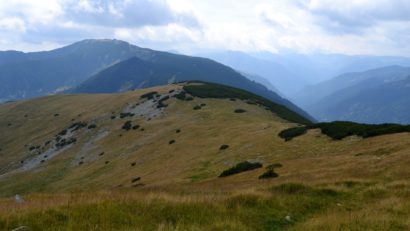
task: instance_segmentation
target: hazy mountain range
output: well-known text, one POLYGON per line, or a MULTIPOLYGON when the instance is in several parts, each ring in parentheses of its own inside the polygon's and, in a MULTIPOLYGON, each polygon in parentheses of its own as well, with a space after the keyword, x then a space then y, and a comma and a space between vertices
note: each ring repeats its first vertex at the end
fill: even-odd
POLYGON ((313 121, 313 117, 321 121, 344 120, 371 123, 395 122, 400 123, 410 123, 410 116, 408 116, 407 78, 410 74, 409 69, 401 66, 410 66, 410 59, 405 57, 359 56, 312 54, 274 54, 266 52, 255 52, 247 53, 231 51, 197 54, 208 58, 203 58, 146 49, 118 40, 84 40, 68 46, 49 51, 24 53, 17 51, 4 51, 0 53, 0 101, 27 99, 61 92, 68 93, 114 93, 184 81, 197 80, 223 84, 247 90, 283 105, 313 121), (291 99, 296 105, 287 99, 291 99))
POLYGON ((319 84, 307 88, 293 98, 295 102, 310 113, 316 118, 322 121, 344 120, 371 123, 410 123, 410 67, 392 66, 369 70, 369 71, 345 74, 319 84))
POLYGON ((255 74, 260 76, 267 80, 281 92, 286 96, 292 98, 307 87, 333 78, 346 73, 366 71, 372 69, 393 65, 410 66, 410 58, 405 57, 381 56, 353 56, 337 54, 295 54, 293 53, 275 54, 267 52, 253 52, 247 53, 231 51, 225 52, 214 52, 199 54, 205 57, 208 57, 246 73, 255 74))
POLYGON ((61 92, 86 93, 106 93, 121 92, 134 89, 190 80, 198 80, 218 83, 233 86, 247 90, 290 108, 308 118, 312 119, 309 115, 289 101, 283 98, 263 85, 250 80, 231 68, 208 59, 181 55, 141 48, 119 40, 84 40, 62 48, 50 51, 26 53, 11 51, 0 53, 0 86, 0 101, 24 99, 61 92))

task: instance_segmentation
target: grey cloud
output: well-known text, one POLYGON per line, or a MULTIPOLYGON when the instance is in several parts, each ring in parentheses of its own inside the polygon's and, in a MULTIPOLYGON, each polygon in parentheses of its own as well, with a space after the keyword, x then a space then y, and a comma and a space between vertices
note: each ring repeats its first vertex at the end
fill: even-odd
POLYGON ((326 1, 313 7, 310 4, 311 1, 304 1, 300 6, 309 11, 316 17, 316 21, 318 25, 331 32, 338 33, 362 33, 367 29, 380 24, 380 23, 393 21, 398 22, 410 22, 410 1, 406 0, 375 0, 365 4, 359 4, 355 5, 346 1, 341 2, 335 1, 335 3, 330 3, 326 1))

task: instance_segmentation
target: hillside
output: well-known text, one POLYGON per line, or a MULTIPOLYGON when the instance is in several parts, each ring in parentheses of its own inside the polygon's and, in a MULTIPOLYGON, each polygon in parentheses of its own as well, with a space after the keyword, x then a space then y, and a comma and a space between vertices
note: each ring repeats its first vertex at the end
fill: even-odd
POLYGON ((408 109, 410 105, 408 91, 408 78, 410 75, 410 67, 390 66, 357 73, 348 73, 309 88, 302 92, 293 100, 314 116, 321 121, 345 120, 366 123, 400 123, 405 124, 410 123, 409 113, 408 109))
POLYGON ((116 94, 58 95, 0 105, 0 186, 0 229, 9 230, 23 226, 38 230, 131 230, 137 228, 145 230, 339 230, 344 228, 354 230, 405 230, 409 228, 410 171, 409 167, 410 133, 401 133, 365 138, 349 136, 337 142, 313 129, 287 142, 277 135, 283 130, 298 125, 289 121, 289 114, 279 112, 275 105, 271 105, 254 95, 241 90, 200 83, 182 83, 116 94), (20 194, 25 202, 15 202, 14 194, 20 194), (222 173, 237 173, 222 177, 222 173))
POLYGON ((109 93, 122 92, 135 89, 155 86, 185 81, 200 81, 211 82, 230 86, 246 90, 266 98, 274 102, 285 106, 312 121, 315 120, 291 102, 283 98, 276 93, 271 91, 261 84, 252 81, 230 68, 209 59, 174 54, 155 51, 151 60, 145 60, 134 57, 114 65, 91 77, 81 84, 68 92, 75 93, 109 93))

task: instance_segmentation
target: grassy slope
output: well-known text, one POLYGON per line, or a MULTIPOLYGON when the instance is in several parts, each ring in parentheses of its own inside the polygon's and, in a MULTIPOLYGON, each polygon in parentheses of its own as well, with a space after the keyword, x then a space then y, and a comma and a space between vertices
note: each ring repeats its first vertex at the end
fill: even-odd
POLYGON ((25 224, 36 230, 47 228, 54 230, 64 227, 69 230, 134 230, 136 226, 143 230, 281 230, 285 229, 304 230, 337 230, 341 229, 364 230, 408 229, 410 225, 408 218, 410 213, 410 172, 409 167, 410 135, 406 133, 364 139, 349 137, 340 141, 333 141, 315 129, 287 143, 276 135, 283 129, 294 126, 261 107, 247 104, 239 100, 196 98, 192 101, 182 101, 172 98, 164 103, 168 104, 165 116, 147 121, 137 117, 132 122, 145 128, 144 132, 131 130, 127 132, 119 128, 130 118, 110 120, 113 111, 117 116, 126 103, 138 103, 140 95, 154 90, 163 93, 182 86, 173 85, 114 95, 86 95, 46 97, 32 101, 0 105, 0 127, 4 132, 0 133, 0 167, 2 171, 18 167, 21 160, 28 158, 26 145, 43 143, 71 124, 74 117, 78 121, 95 121, 98 128, 81 133, 77 143, 65 152, 49 160, 33 171, 0 176, 0 229, 10 229, 25 224), (258 176, 264 172, 263 168, 223 178, 217 177, 222 171, 243 160, 257 160, 266 165, 280 162, 284 167, 275 170, 280 176, 272 180, 257 180, 258 176), (109 130, 109 135, 91 145, 84 144, 102 130, 109 130), (17 205, 10 196, 22 193, 28 202, 17 205), (144 186, 133 187, 131 180, 138 176, 144 186), (289 181, 312 186, 305 189, 303 185, 288 186, 289 181), (193 110, 194 106, 202 103, 207 104, 200 110, 193 110), (78 153, 85 157, 84 164, 79 165, 78 153), (236 108, 246 109, 246 113, 233 113, 236 108), (222 151, 218 149, 223 144, 228 144, 229 148, 222 151), (168 145, 169 140, 175 140, 176 144, 168 145), (97 155, 103 151, 104 156, 97 155))

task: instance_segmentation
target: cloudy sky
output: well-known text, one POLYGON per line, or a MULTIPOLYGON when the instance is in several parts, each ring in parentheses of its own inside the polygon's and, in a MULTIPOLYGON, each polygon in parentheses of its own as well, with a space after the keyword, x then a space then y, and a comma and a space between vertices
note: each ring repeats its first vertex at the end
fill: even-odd
POLYGON ((27 51, 50 49, 88 38, 113 38, 125 40, 136 45, 164 50, 176 50, 187 53, 212 50, 268 51, 275 52, 326 53, 397 55, 410 55, 410 0, 404 0, 242 0, 71 0, 0 0, 0 51, 13 49, 27 51))

